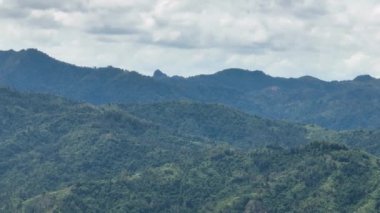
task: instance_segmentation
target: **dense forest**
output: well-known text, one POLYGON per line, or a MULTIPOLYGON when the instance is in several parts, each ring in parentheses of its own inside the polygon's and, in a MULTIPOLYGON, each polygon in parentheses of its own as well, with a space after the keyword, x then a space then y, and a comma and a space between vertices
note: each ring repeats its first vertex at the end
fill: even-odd
POLYGON ((183 161, 152 167, 136 173, 125 172, 111 179, 77 183, 56 191, 45 193, 34 197, 23 202, 19 207, 27 211, 51 211, 58 210, 64 212, 101 212, 105 209, 114 212, 261 212, 378 212, 380 208, 380 189, 378 176, 380 172, 380 164, 379 160, 360 151, 352 151, 341 145, 325 143, 312 143, 301 148, 293 149, 289 151, 277 148, 269 148, 246 152, 237 151, 227 147, 210 149, 195 161, 183 161))
POLYGON ((286 212, 380 212, 380 185, 378 177, 380 173, 379 147, 376 142, 380 133, 376 130, 335 131, 312 125, 306 125, 265 119, 218 104, 208 104, 185 101, 177 101, 149 104, 110 104, 99 106, 67 100, 63 98, 44 94, 22 93, 4 88, 0 92, 0 115, 2 119, 0 128, 0 212, 102 212, 106 211, 114 212, 286 212), (367 150, 370 154, 357 149, 367 150))

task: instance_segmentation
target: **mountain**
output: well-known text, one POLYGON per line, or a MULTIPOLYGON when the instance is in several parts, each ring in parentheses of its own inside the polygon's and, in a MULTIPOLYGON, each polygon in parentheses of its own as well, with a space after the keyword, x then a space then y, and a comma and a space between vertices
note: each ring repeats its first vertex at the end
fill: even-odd
POLYGON ((0 212, 102 212, 106 211, 119 212, 195 212, 285 212, 368 211, 378 212, 379 208, 379 186, 380 162, 378 158, 363 151, 353 150, 342 144, 323 142, 309 142, 315 140, 344 141, 352 147, 363 147, 370 150, 377 149, 378 131, 351 131, 337 132, 313 126, 308 126, 264 119, 218 104, 193 103, 188 101, 147 104, 113 105, 96 106, 85 103, 80 103, 45 94, 22 93, 3 88, 0 92, 0 160, 0 212))
POLYGON ((155 72, 153 77, 144 76, 136 72, 118 69, 110 66, 103 68, 91 68, 74 66, 54 59, 35 49, 17 51, 0 51, 0 85, 23 91, 48 93, 95 104, 114 103, 151 103, 164 101, 187 100, 206 103, 220 103, 253 114, 266 118, 313 124, 338 130, 364 128, 380 128, 380 80, 367 75, 359 76, 351 81, 337 81, 327 82, 308 76, 297 78, 282 78, 269 76, 261 71, 252 71, 237 69, 227 69, 211 75, 202 75, 185 78, 176 76, 170 77, 159 70, 155 72))
MULTIPOLYGON (((171 163, 196 161, 217 144, 229 143, 233 145, 233 140, 225 141, 216 140, 224 137, 207 137, 203 134, 195 134, 194 129, 187 132, 178 131, 160 121, 154 122, 137 116, 126 110, 124 106, 109 105, 103 106, 95 106, 84 103, 78 103, 50 95, 22 93, 3 88, 0 91, 0 118, 0 168, 0 211, 5 212, 18 206, 29 199, 44 193, 62 190, 75 184, 83 182, 108 180, 123 174, 136 174, 147 169, 158 167, 171 163)), ((181 107, 187 106, 188 111, 196 111, 203 108, 200 104, 186 105, 178 104, 176 111, 181 111, 181 107)), ((258 140, 248 144, 252 147, 257 147, 277 142, 273 140, 264 144, 264 140, 258 140)), ((255 126, 277 127, 277 123, 267 124, 263 122, 255 126)), ((222 107, 219 111, 222 115, 231 113, 229 109, 222 107)), ((236 142, 237 149, 248 142, 242 139, 236 142)), ((214 107, 205 105, 205 110, 199 110, 206 112, 214 107)), ((230 126, 231 130, 237 126, 230 126)), ((261 121, 258 117, 256 123, 261 121)), ((255 132, 260 133, 260 129, 255 132)))
POLYGON ((145 168, 155 167, 166 163, 184 160, 191 155, 193 160, 208 144, 196 138, 178 136, 161 128, 156 124, 144 121, 124 111, 115 109, 111 106, 105 107, 95 107, 91 105, 72 102, 64 99, 46 95, 24 94, 6 89, 0 89, 0 120, 0 211, 5 212, 11 206, 43 192, 56 190, 78 182, 111 178, 123 172, 129 172, 133 173, 145 168))
POLYGON ((96 68, 79 67, 56 60, 41 52, 35 49, 30 49, 17 52, 11 51, 0 52, 0 84, 23 91, 30 91, 48 93, 71 98, 75 100, 91 102, 97 104, 113 102, 120 102, 120 100, 126 100, 122 102, 150 102, 170 99, 177 97, 176 92, 169 86, 160 83, 149 77, 141 75, 135 72, 131 72, 112 67, 96 68))
POLYGON ((167 75, 160 70, 156 70, 153 75, 153 78, 158 79, 164 79, 168 78, 168 75, 167 75))

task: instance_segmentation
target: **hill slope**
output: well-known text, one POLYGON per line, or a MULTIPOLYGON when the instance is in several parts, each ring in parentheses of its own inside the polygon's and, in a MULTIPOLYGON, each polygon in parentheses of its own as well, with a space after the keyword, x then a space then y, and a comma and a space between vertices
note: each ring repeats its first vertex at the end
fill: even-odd
POLYGON ((119 106, 121 109, 126 110, 130 113, 149 122, 155 123, 177 134, 194 136, 208 140, 220 141, 225 142, 237 148, 256 148, 270 145, 281 146, 286 148, 295 147, 309 142, 318 141, 326 141, 346 144, 348 146, 352 148, 361 149, 380 157, 380 129, 366 130, 335 131, 313 125, 305 125, 265 119, 255 116, 218 104, 206 104, 183 101, 181 102, 171 102, 148 104, 136 104, 124 106, 119 106))
POLYGON ((109 105, 96 107, 88 104, 78 103, 52 96, 16 92, 2 88, 0 92, 0 115, 2 119, 0 123, 0 200, 0 210, 4 210, 17 207, 20 203, 44 192, 60 190, 79 182, 98 181, 110 179, 121 174, 134 174, 146 169, 158 167, 169 163, 182 162, 190 163, 200 158, 210 149, 220 142, 229 143, 237 147, 257 147, 269 144, 280 144, 284 146, 294 146, 298 143, 307 143, 301 138, 283 135, 282 140, 275 140, 288 130, 296 133, 299 128, 295 125, 286 126, 283 122, 273 122, 264 120, 220 106, 184 103, 162 106, 168 110, 172 109, 177 112, 192 112, 198 126, 202 122, 201 117, 217 108, 213 116, 222 118, 205 124, 209 127, 216 126, 235 115, 235 121, 246 125, 246 135, 238 136, 240 125, 225 126, 224 132, 232 132, 226 134, 206 135, 207 131, 196 132, 195 128, 177 129, 161 120, 149 120, 145 117, 137 117, 139 113, 126 110, 124 106, 109 105), (265 134, 277 131, 277 137, 266 137, 265 134), (245 115, 248 119, 240 121, 245 115), (254 135, 248 131, 254 131, 254 135))
POLYGON ((265 149, 247 153, 243 153, 228 149, 214 149, 198 161, 191 164, 179 162, 148 169, 138 174, 122 175, 109 180, 76 184, 62 190, 40 195, 22 203, 22 209, 30 211, 37 211, 56 210, 64 212, 98 212, 106 210, 114 212, 261 212, 378 212, 380 208, 380 183, 378 177, 380 170, 379 160, 359 151, 351 151, 340 145, 324 143, 315 143, 292 151, 265 149))
POLYGON ((7 199, 23 200, 45 191, 56 190, 60 188, 79 181, 93 180, 105 178, 110 178, 123 171, 134 172, 147 167, 155 166, 170 162, 186 159, 186 156, 193 156, 207 145, 197 139, 173 135, 155 124, 143 121, 123 111, 114 109, 110 107, 94 107, 90 105, 71 102, 63 99, 44 95, 23 94, 5 89, 0 89, 0 115, 2 119, 0 123, 0 189, 0 211, 4 206, 7 199))
POLYGON ((120 107, 126 110, 137 117, 142 118, 150 122, 156 123, 173 131, 178 134, 195 136, 203 138, 207 140, 223 141, 236 147, 245 148, 252 148, 269 145, 276 145, 286 147, 293 147, 301 144, 305 144, 308 140, 308 131, 304 126, 281 121, 274 121, 247 114, 219 104, 206 104, 181 101, 183 102, 172 102, 149 104, 142 104, 123 106, 120 107))

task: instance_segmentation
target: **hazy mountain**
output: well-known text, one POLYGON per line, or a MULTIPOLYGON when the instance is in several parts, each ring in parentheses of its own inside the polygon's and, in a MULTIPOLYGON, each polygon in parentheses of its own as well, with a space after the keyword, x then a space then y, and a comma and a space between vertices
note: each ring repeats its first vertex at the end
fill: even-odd
POLYGON ((370 76, 359 76, 351 81, 339 81, 327 82, 308 76, 297 78, 284 78, 272 77, 260 71, 250 71, 238 69, 227 69, 211 75, 201 75, 188 78, 176 77, 169 77, 158 69, 151 78, 134 72, 118 69, 113 67, 99 68, 91 68, 79 67, 58 61, 35 49, 18 51, 0 51, 0 84, 19 90, 49 93, 59 95, 73 99, 97 104, 108 103, 149 103, 161 101, 182 100, 190 100, 211 103, 221 103, 254 114, 268 118, 286 120, 307 123, 314 123, 326 127, 337 129, 370 128, 380 128, 380 81, 370 76))
POLYGON ((17 52, 13 51, 0 52, 0 83, 9 87, 24 91, 31 91, 49 93, 67 97, 77 100, 82 100, 97 104, 101 103, 116 102, 122 102, 143 102, 165 100, 177 97, 176 93, 171 87, 158 82, 150 77, 143 76, 135 72, 131 72, 112 67, 98 68, 93 68, 79 67, 58 61, 39 51, 34 49, 30 49, 17 52))

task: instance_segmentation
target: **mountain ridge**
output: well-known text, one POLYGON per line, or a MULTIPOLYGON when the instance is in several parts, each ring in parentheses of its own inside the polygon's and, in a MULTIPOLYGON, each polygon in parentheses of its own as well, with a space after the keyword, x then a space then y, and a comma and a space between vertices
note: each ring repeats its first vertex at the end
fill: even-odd
POLYGON ((305 76, 298 78, 289 78, 273 77, 261 71, 252 71, 233 68, 220 71, 213 74, 184 77, 177 76, 169 77, 161 71, 157 72, 155 77, 142 75, 136 72, 112 67, 96 68, 80 67, 57 60, 35 49, 30 49, 19 51, 0 51, 0 85, 22 91, 54 94, 75 100, 97 104, 118 103, 122 104, 139 103, 152 103, 166 101, 177 101, 186 100, 205 103, 220 103, 265 118, 290 121, 317 125, 338 130, 362 128, 380 129, 380 80, 367 75, 359 76, 353 80, 337 81, 325 81, 309 76, 305 76))
MULTIPOLYGON (((323 80, 313 76, 308 75, 297 77, 288 77, 272 76, 267 74, 261 70, 250 70, 236 67, 232 67, 228 68, 208 74, 200 74, 186 77, 178 75, 169 76, 163 72, 159 69, 155 70, 160 72, 166 76, 170 78, 176 77, 183 78, 191 78, 201 76, 208 76, 218 74, 223 74, 232 72, 249 73, 253 73, 259 75, 264 75, 272 78, 293 79, 307 79, 311 80, 312 79, 325 82, 340 82, 357 80, 363 77, 369 78, 375 80, 380 80, 368 74, 361 74, 357 76, 352 79, 334 80, 323 80)), ((78 67, 76 68, 99 69, 114 68, 114 69, 127 72, 134 72, 144 76, 153 77, 155 73, 153 72, 152 76, 146 75, 141 73, 137 71, 120 68, 112 66, 97 67, 83 66, 79 66, 72 63, 65 62, 55 58, 44 52, 36 48, 25 48, 27 49, 13 50, 15 49, 4 50, 0 50, 0 60, 5 56, 9 56, 10 54, 13 56, 20 56, 24 55, 31 56, 35 57, 36 56, 42 59, 47 59, 73 66, 78 67)))

